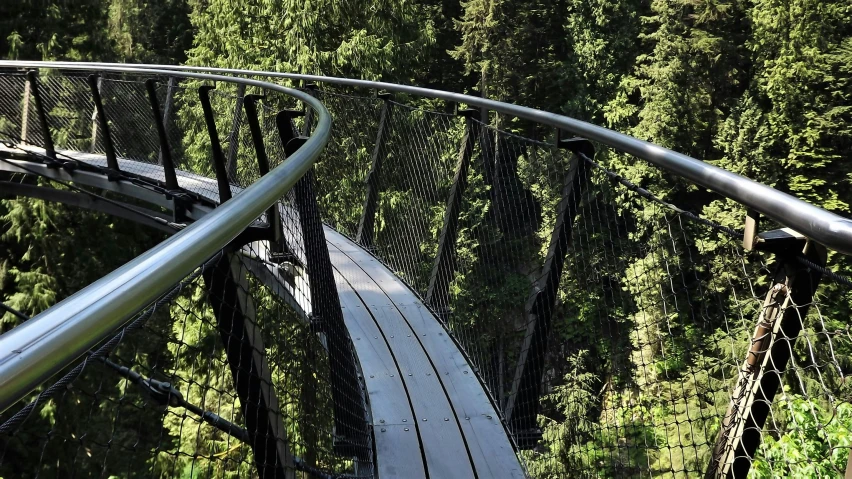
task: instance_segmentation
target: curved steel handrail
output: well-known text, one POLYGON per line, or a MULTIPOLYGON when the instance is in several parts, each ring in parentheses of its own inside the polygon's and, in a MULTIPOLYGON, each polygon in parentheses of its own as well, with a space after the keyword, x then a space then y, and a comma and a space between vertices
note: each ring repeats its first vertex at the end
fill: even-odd
POLYGON ((0 411, 4 411, 38 385, 79 357, 128 321, 133 315, 156 299, 231 241, 291 188, 311 167, 330 138, 331 122, 329 113, 317 99, 300 91, 261 81, 206 74, 146 68, 119 67, 114 65, 86 66, 79 64, 70 67, 37 62, 17 62, 3 61, 1 66, 20 68, 59 68, 177 76, 182 78, 239 83, 289 95, 309 105, 317 114, 318 122, 309 140, 282 164, 203 218, 126 264, 30 320, 0 336, 0 411))
MULTIPOLYGON (((483 108, 548 125, 606 145, 616 150, 636 156, 660 168, 718 193, 797 231, 819 243, 846 255, 852 255, 852 220, 835 214, 763 184, 669 149, 617 132, 568 117, 531 108, 451 92, 382 82, 310 75, 203 67, 152 65, 134 65, 139 68, 178 71, 190 71, 290 79, 383 90, 439 99, 483 108)), ((45 66, 62 65, 91 66, 96 67, 110 64, 98 63, 44 62, 45 66)), ((7 62, 0 61, 0 66, 4 66, 7 62)))

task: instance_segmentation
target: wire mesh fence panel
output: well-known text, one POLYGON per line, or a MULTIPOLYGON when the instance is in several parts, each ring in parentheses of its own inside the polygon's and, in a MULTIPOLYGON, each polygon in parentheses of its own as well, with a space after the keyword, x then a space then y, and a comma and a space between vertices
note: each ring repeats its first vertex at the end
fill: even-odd
POLYGON ((546 256, 550 234, 554 227, 561 187, 569 170, 566 154, 547 144, 523 139, 488 128, 472 119, 470 132, 474 144, 459 213, 456 240, 452 267, 439 273, 449 277, 443 280, 443 291, 433 290, 431 304, 447 311, 448 325, 462 344, 500 406, 504 404, 512 385, 512 379, 522 336, 519 332, 525 324, 525 307, 546 256))
MULTIPOLYGON (((223 250, 130 321, 116 336, 97 346, 0 417, 0 477, 95 477, 372 477, 372 446, 367 421, 366 402, 359 380, 357 362, 337 303, 324 239, 311 179, 305 179, 255 221, 247 239, 223 250)), ((179 187, 211 197, 218 195, 211 159, 214 144, 202 114, 198 84, 164 80, 155 85, 172 153, 180 154, 179 187)), ((141 162, 132 173, 163 181, 162 149, 144 79, 107 78, 100 85, 107 117, 120 159, 141 162)), ((63 162, 82 152, 106 153, 102 139, 67 133, 92 127, 93 101, 86 76, 62 76, 41 87, 50 128, 59 149, 75 150, 58 155, 63 162)), ((210 94, 216 133, 230 132, 219 140, 233 161, 228 180, 234 194, 261 178, 260 151, 248 126, 247 110, 236 102, 247 91, 222 88, 210 94)), ((287 158, 275 119, 280 108, 295 106, 295 101, 272 92, 263 92, 258 119, 260 141, 270 169, 287 158)), ((3 119, 18 130, 24 122, 21 106, 2 103, 3 119)), ((133 183, 150 189, 150 184, 136 178, 133 183)), ((93 188, 90 195, 102 200, 106 199, 93 188)), ((17 81, 25 89, 25 76, 17 81)))
POLYGON ((53 140, 56 148, 80 151, 87 151, 91 149, 93 137, 93 115, 95 108, 86 76, 47 75, 41 77, 40 87, 48 119, 48 124, 52 130, 53 140))
POLYGON ((351 449, 370 451, 369 436, 342 454, 336 448, 337 438, 345 433, 335 426, 333 369, 335 356, 328 348, 338 344, 316 333, 310 322, 312 307, 302 232, 293 194, 275 206, 282 219, 283 240, 294 255, 288 262, 270 261, 268 241, 256 241, 236 250, 222 251, 131 320, 115 337, 98 346, 23 403, 0 416, 2 452, 0 470, 4 477, 152 477, 255 477, 297 471, 309 477, 350 474, 368 478, 372 473, 370 453, 353 455, 351 449), (33 408, 21 407, 35 398, 33 408))
POLYGON ((375 248, 376 253, 396 274, 422 296, 426 294, 431 269, 437 250, 438 236, 455 166, 458 141, 462 131, 460 119, 451 115, 410 108, 400 104, 394 104, 387 137, 382 144, 384 160, 376 183, 378 187, 374 236, 370 243, 362 235, 361 242, 375 248))
POLYGON ((385 102, 377 98, 355 96, 323 90, 315 90, 316 97, 325 105, 332 117, 333 125, 332 136, 315 168, 317 173, 317 198, 322 212, 323 220, 340 232, 352 238, 356 237, 367 190, 367 178, 374 156, 382 153, 375 151, 379 127, 380 119, 385 102))
MULTIPOLYGON (((453 115, 406 106, 391 99, 325 89, 312 91, 331 111, 334 135, 315 168, 288 194, 256 220, 245 243, 222 251, 133 319, 115 338, 105 341, 27 399, 41 398, 32 406, 19 405, 0 416, 0 477, 96 476, 249 477, 280 473, 322 477, 372 476, 373 462, 367 407, 350 338, 343 324, 320 218, 374 254, 420 295, 462 348, 493 399, 531 477, 840 477, 846 470, 852 444, 852 399, 846 377, 852 365, 848 318, 852 308, 847 259, 794 237, 763 236, 746 252, 743 207, 605 148, 595 153, 582 141, 541 142, 476 121, 470 112, 453 115)), ((317 121, 286 97, 222 84, 209 92, 213 137, 204 116, 198 82, 158 79, 155 91, 175 164, 184 171, 180 186, 210 197, 219 196, 213 159, 218 138, 228 183, 235 195, 280 163, 317 121), (253 128, 248 102, 257 108, 257 132, 253 128)), ((162 171, 162 147, 143 78, 107 77, 99 85, 118 156, 144 163, 138 173, 154 175, 162 171)), ((106 154, 85 75, 43 75, 38 81, 48 125, 57 148, 106 154)), ((41 146, 46 142, 25 75, 0 75, 0 87, 17 93, 0 98, 0 136, 41 146)), ((500 124, 524 132, 523 124, 502 120, 500 124)), ((758 232, 780 227, 764 224, 758 232)))
POLYGON ((28 83, 26 77, 23 73, 4 73, 0 78, 0 90, 9 93, 0 97, 0 137, 9 140, 14 140, 26 136, 26 128, 23 127, 24 123, 22 118, 25 110, 25 97, 27 97, 28 83))
POLYGON ((144 80, 132 80, 105 78, 102 82, 102 95, 106 117, 111 123, 111 131, 117 155, 129 159, 146 163, 157 164, 160 146, 148 95, 144 80))

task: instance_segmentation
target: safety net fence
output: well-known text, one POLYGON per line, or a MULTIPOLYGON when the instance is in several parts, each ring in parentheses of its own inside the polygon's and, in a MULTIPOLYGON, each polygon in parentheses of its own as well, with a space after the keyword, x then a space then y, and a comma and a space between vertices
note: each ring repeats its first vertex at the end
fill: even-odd
MULTIPOLYGON (((745 207, 664 173, 639 159, 573 138, 554 139, 554 131, 498 115, 483 124, 480 110, 436 111, 435 101, 408 106, 396 98, 323 85, 315 94, 327 105, 337 126, 329 151, 318 168, 318 199, 326 222, 359 242, 418 292, 459 343, 489 391, 532 477, 746 477, 835 477, 844 473, 852 444, 849 386, 845 382, 851 345, 847 321, 851 299, 846 258, 824 248, 797 240, 781 249, 770 246, 744 250, 745 207)), ((781 228, 764 220, 758 232, 781 228)))
MULTIPOLYGON (((448 112, 445 105, 322 85, 307 89, 325 104, 333 117, 332 139, 316 167, 315 193, 322 220, 372 252, 424 299, 458 342, 490 394, 532 477, 746 477, 835 477, 844 473, 852 444, 852 399, 845 381, 851 346, 847 320, 852 298, 846 257, 797 240, 743 249, 747 213, 742 206, 668 175, 639 160, 578 139, 555 138, 552 131, 499 115, 486 122, 479 111, 448 112)), ((131 322, 116 344, 104 343, 89 354, 76 382, 52 381, 34 395, 53 389, 53 399, 40 401, 13 435, 4 437, 1 471, 14 467, 11 477, 79 471, 78 475, 146 475, 201 477, 252 474, 265 464, 278 464, 304 475, 371 475, 369 436, 363 425, 363 399, 351 381, 356 364, 344 334, 310 329, 314 280, 305 250, 325 246, 306 240, 297 200, 288 196, 278 206, 284 235, 275 243, 254 242, 220 253, 131 322), (228 336, 217 313, 224 310, 259 328, 268 374, 253 383, 276 389, 278 425, 262 436, 280 462, 258 461, 256 448, 234 438, 254 427, 230 360, 228 336)), ((238 189, 261 175, 244 102, 256 103, 270 168, 284 159, 283 131, 292 136, 309 132, 314 120, 287 98, 245 99, 257 91, 222 85, 208 93, 231 186, 238 189)), ((219 195, 210 158, 210 137, 199 101, 198 83, 160 78, 154 87, 177 167, 198 177, 179 177, 181 186, 211 197, 219 195)), ((139 79, 101 74, 103 99, 119 155, 139 162, 140 176, 155 177, 162 169, 162 149, 151 114, 148 86, 139 79)), ((45 75, 41 87, 58 149, 104 153, 86 76, 45 75)), ((0 74, 0 87, 21 93, 0 98, 3 139, 16 145, 42 145, 25 74, 0 74)), ((14 407, 0 418, 5 423, 22 408, 14 407)), ((780 228, 764 220, 757 232, 780 228)), ((250 379, 265 370, 251 362, 250 379)))
MULTIPOLYGON (((372 442, 367 423, 367 407, 352 346, 342 322, 313 190, 313 177, 310 173, 233 241, 133 317, 126 325, 0 415, 0 477, 370 477, 374 474, 372 442)), ((283 94, 219 82, 215 90, 204 90, 205 82, 102 72, 91 80, 88 73, 43 71, 35 79, 14 71, 0 75, 0 125, 5 164, 14 161, 18 171, 1 173, 5 182, 27 185, 47 185, 135 208, 145 203, 129 194, 118 194, 91 186, 76 186, 38 174, 37 166, 46 164, 69 171, 97 172, 173 198, 183 198, 191 208, 218 201, 223 193, 216 181, 210 151, 218 141, 228 169, 228 187, 234 196, 287 158, 288 141, 298 136, 290 114, 297 102, 283 94), (163 145, 154 118, 161 118, 170 155, 177 170, 177 188, 169 188, 164 177, 163 145), (109 133, 98 120, 90 85, 97 84, 109 133), (119 170, 106 168, 107 133, 118 158, 119 170), (50 156, 38 110, 42 108, 56 154, 50 156), (206 95, 216 136, 210 134, 203 104, 206 95), (267 162, 259 161, 258 137, 267 162), (40 108, 31 94, 38 84, 40 108), (152 109, 152 96, 160 109, 152 109)), ((65 230, 85 253, 84 245, 111 239, 124 220, 88 212, 95 220, 89 229, 65 230)), ((151 214, 162 214, 164 229, 179 232, 192 218, 154 205, 151 214)), ((2 322, 4 332, 28 321, 25 314, 9 312, 2 322)), ((72 255, 62 260, 71 269, 83 260, 72 255)), ((140 245, 130 242, 119 247, 141 254, 140 245)), ((147 249, 163 238, 148 239, 147 249)), ((88 272, 97 277, 110 271, 88 272)))

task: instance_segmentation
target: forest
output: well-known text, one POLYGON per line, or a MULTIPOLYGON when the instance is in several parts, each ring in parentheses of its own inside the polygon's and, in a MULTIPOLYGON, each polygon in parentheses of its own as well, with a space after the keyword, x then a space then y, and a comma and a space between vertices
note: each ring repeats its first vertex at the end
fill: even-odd
MULTIPOLYGON (((179 64, 299 73, 378 80, 466 93, 570 116, 640 138, 751 178, 845 217, 852 213, 852 0, 395 0, 25 0, 0 3, 0 59, 179 64)), ((671 213, 670 204, 728 229, 742 230, 746 213, 741 206, 672 177, 637 159, 602 149, 594 158, 603 168, 589 173, 591 185, 560 287, 545 394, 537 421, 544 435, 537 447, 519 452, 533 477, 700 477, 709 462, 737 372, 746 353, 773 269, 772 257, 748 255, 729 236, 671 213), (654 201, 607 180, 605 170, 655 196, 654 201)), ((488 164, 473 168, 459 236, 458 274, 451 286, 452 318, 447 325, 468 349, 497 402, 504 402, 513 371, 503 365, 515 361, 530 273, 545 255, 564 166, 551 144, 555 133, 500 115, 491 115, 480 127, 492 134, 498 149, 518 151, 513 173, 532 200, 518 203, 540 219, 511 232, 489 193, 488 164)), ((824 280, 793 352, 796 365, 788 368, 750 477, 843 477, 852 444, 852 390, 845 378, 852 370, 848 325, 852 294, 842 282, 824 280)), ((41 200, 0 197, 0 301, 32 317, 155 245, 163 236, 132 223, 41 200)), ((423 294, 444 210, 428 208, 421 218, 406 217, 411 199, 393 187, 419 171, 401 163, 390 170, 378 220, 377 242, 385 260, 423 294), (424 238, 411 254, 390 239, 399 223, 422 223, 424 238)), ((357 225, 363 184, 341 179, 347 161, 369 159, 368 137, 353 148, 338 137, 329 146, 329 159, 317 167, 323 221, 352 236, 357 225)), ((406 129, 428 122, 432 136, 424 141, 453 143, 441 157, 448 188, 463 125, 427 112, 452 113, 453 105, 406 97, 389 147, 407 148, 406 129)), ((377 108, 376 99, 346 100, 351 91, 321 93, 334 117, 377 108)), ((161 476, 218 477, 172 463, 152 468, 161 476)), ((203 162, 204 150, 189 134, 180 149, 192 161, 203 162)), ((829 251, 828 269, 849 276, 850 259, 829 251)), ((16 326, 21 319, 8 312, 0 318, 0 334, 16 326)), ((225 447, 209 438, 211 455, 225 447)), ((198 121, 197 112, 187 112, 182 122, 198 121)), ((413 149, 398 158, 419 161, 413 149)), ((22 473, 0 468, 0 478, 22 473)), ((40 420, 51 421, 49 409, 40 420)))

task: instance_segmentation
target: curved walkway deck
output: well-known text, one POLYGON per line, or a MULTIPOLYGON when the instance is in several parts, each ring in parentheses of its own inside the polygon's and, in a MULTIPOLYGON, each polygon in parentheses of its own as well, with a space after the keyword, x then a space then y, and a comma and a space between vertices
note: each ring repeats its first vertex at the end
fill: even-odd
MULTIPOLYGON (((327 225, 325 233, 345 320, 364 376, 375 439, 378 477, 433 478, 521 478, 525 475, 505 430, 485 390, 458 347, 442 324, 410 288, 367 251, 327 225)), ((182 187, 218 202, 215 180, 179 171, 177 175, 182 187)), ((121 169, 161 181, 165 178, 159 166, 120 158, 121 169)), ((102 184, 87 184, 111 189, 127 195, 150 201, 152 192, 125 182, 112 182, 104 178, 102 184)), ((80 174, 45 168, 38 173, 68 181, 81 181, 80 174)), ((98 166, 105 166, 105 157, 75 152, 62 152, 98 166)), ((9 163, 1 162, 0 170, 15 170, 9 163)), ((278 272, 270 271, 268 278, 280 278, 278 272)), ((291 288, 282 282, 282 295, 291 288)), ((159 205, 168 207, 168 202, 160 200, 159 205)))

